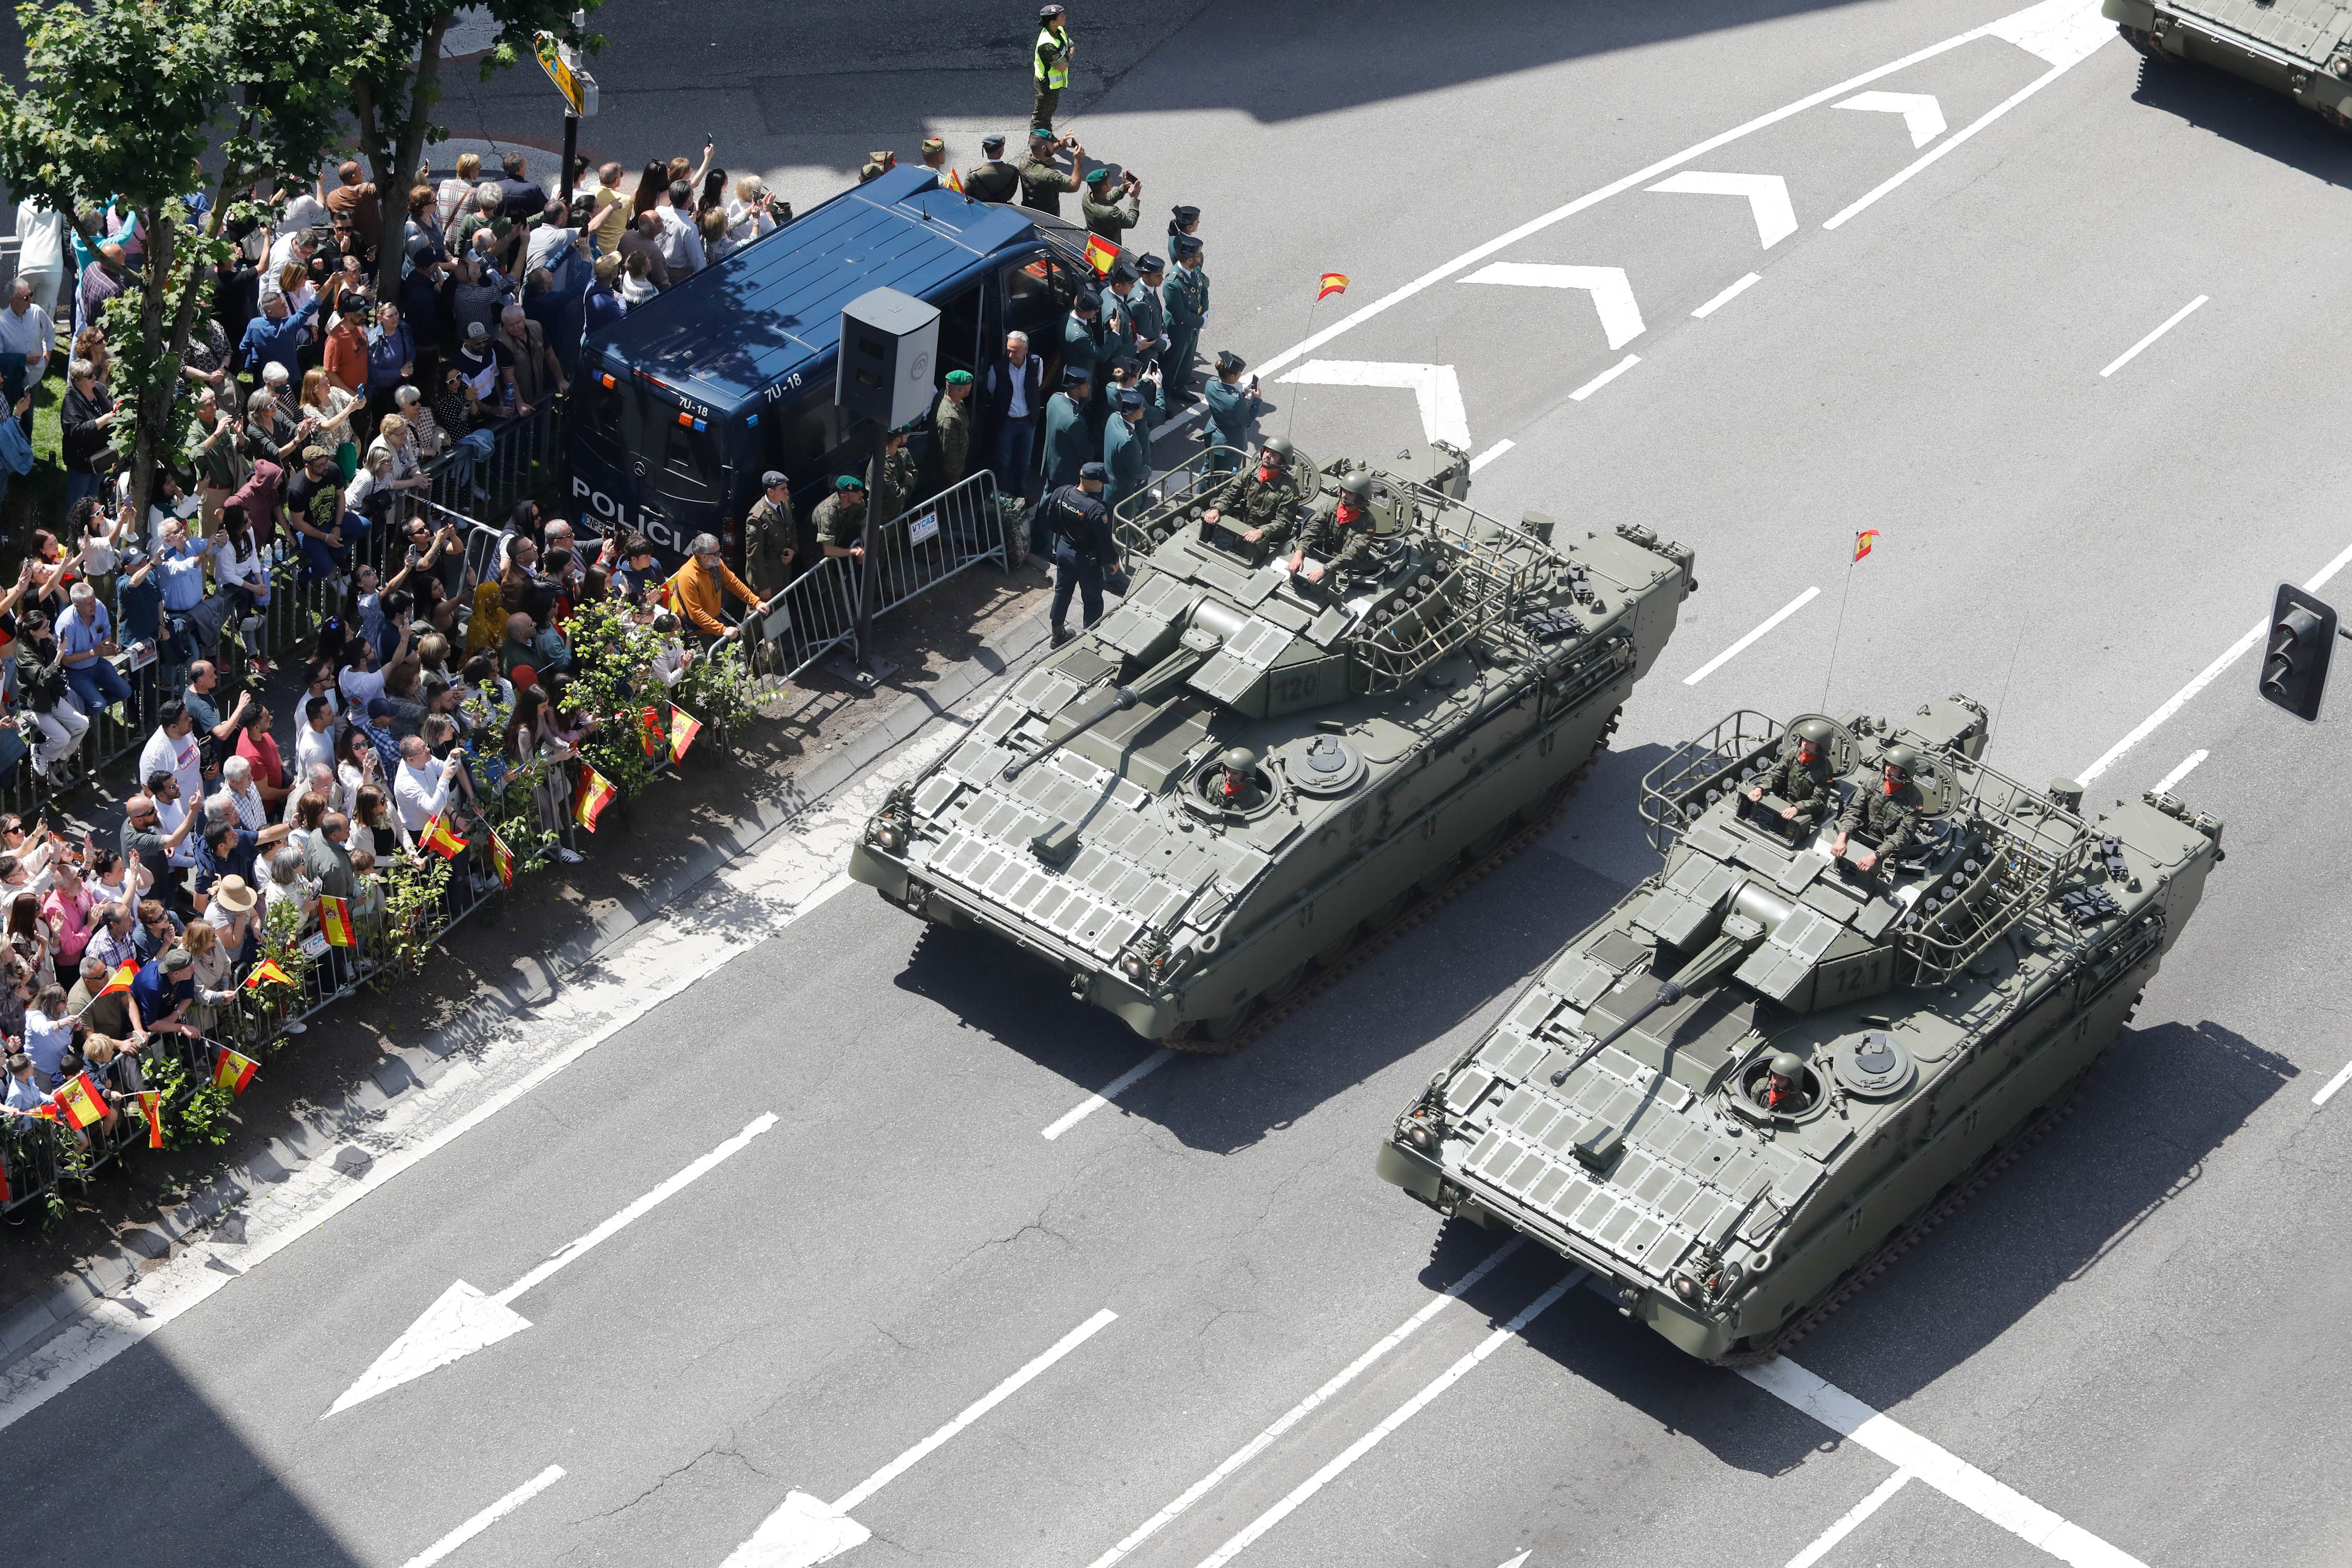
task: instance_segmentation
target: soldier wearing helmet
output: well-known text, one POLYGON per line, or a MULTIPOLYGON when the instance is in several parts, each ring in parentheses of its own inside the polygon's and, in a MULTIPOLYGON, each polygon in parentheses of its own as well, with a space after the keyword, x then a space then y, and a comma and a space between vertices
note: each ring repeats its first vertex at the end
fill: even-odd
POLYGON ((1286 568, 1310 583, 1320 582, 1327 573, 1352 567, 1370 554, 1374 540, 1374 520, 1370 506, 1372 486, 1369 470, 1356 468, 1339 480, 1333 502, 1310 515, 1286 568))
POLYGON ((1827 757, 1828 743, 1833 731, 1828 721, 1812 718, 1795 726, 1793 742, 1773 769, 1758 779, 1746 792, 1748 802, 1758 804, 1768 791, 1788 804, 1778 810, 1779 818, 1808 835, 1821 825, 1834 801, 1832 767, 1827 757))
POLYGON ((1791 1052, 1783 1051, 1775 1055, 1769 1062, 1765 1080, 1756 1092, 1757 1098, 1766 1110, 1783 1114, 1800 1113, 1811 1108, 1812 1097, 1805 1086, 1806 1069, 1802 1059, 1791 1052))
POLYGON ((1244 526, 1242 539, 1252 544, 1269 540, 1277 544, 1288 542, 1297 529, 1300 486, 1291 472, 1295 451, 1287 438, 1276 437, 1263 443, 1257 466, 1234 476, 1213 493, 1202 521, 1213 524, 1229 510, 1244 526))
POLYGON ((1244 810, 1256 804, 1260 793, 1256 778, 1256 757, 1247 747, 1236 746, 1225 752, 1219 760, 1219 773, 1209 782, 1209 792, 1215 804, 1244 810))
POLYGON ((1881 778, 1879 787, 1857 793, 1840 818, 1832 855, 1845 856, 1850 836, 1858 833, 1871 843, 1851 858, 1855 868, 1866 873, 1874 869, 1879 861, 1899 856, 1917 839, 1923 800, 1911 778, 1918 764, 1917 754, 1908 745, 1888 745, 1880 757, 1881 778))

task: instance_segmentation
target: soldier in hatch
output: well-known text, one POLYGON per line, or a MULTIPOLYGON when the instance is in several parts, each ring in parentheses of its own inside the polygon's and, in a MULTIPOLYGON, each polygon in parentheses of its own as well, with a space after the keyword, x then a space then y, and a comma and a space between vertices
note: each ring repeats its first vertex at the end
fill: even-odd
POLYGON ((1809 836, 1825 818, 1834 802, 1833 772, 1825 753, 1832 731, 1829 721, 1814 718, 1796 726, 1793 746, 1772 770, 1747 790, 1748 803, 1759 803, 1768 791, 1788 803, 1776 815, 1796 833, 1809 836))
POLYGON ((1213 493, 1202 520, 1213 525, 1229 510, 1245 525, 1241 538, 1251 544, 1269 540, 1277 544, 1288 542, 1297 531, 1300 489, 1289 470, 1295 449, 1286 438, 1276 437, 1263 443, 1258 466, 1234 477, 1213 493))
POLYGON ((1765 1081, 1756 1091, 1756 1096, 1766 1110, 1781 1114, 1798 1114, 1811 1108, 1812 1097, 1805 1086, 1806 1070, 1802 1060, 1793 1053, 1784 1051, 1774 1056, 1769 1063, 1765 1081))
POLYGON ((1256 779, 1256 757, 1247 747, 1237 746, 1228 750, 1220 759, 1218 773, 1208 782, 1211 798, 1218 805, 1246 810, 1255 805, 1262 796, 1256 779))
POLYGON ((1309 583, 1320 583, 1327 574, 1353 567, 1369 556, 1374 544, 1374 519, 1370 509, 1371 481, 1369 470, 1353 470, 1339 481, 1334 503, 1312 513, 1288 562, 1287 569, 1309 583))
POLYGON ((1845 856, 1850 835, 1859 833, 1873 845, 1852 856, 1852 862, 1859 871, 1871 872, 1880 861, 1898 857, 1917 839, 1923 802, 1919 791, 1910 780, 1917 763, 1917 754, 1908 746, 1898 744, 1887 747, 1881 756, 1882 781, 1880 789, 1857 794, 1839 819, 1832 855, 1845 856))

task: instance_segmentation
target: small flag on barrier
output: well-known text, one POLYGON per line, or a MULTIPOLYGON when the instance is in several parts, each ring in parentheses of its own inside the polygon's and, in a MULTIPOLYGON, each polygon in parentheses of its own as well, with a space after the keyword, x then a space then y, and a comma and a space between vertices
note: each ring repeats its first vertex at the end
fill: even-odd
POLYGON ((63 1082, 54 1093, 53 1099, 69 1124, 78 1130, 86 1128, 100 1121, 105 1113, 105 1101, 102 1095, 85 1071, 63 1082))
POLYGON ((444 816, 436 816, 428 824, 421 838, 422 846, 446 859, 454 859, 467 848, 468 841, 454 834, 444 816))
POLYGON ((290 987, 297 984, 273 959, 264 958, 255 967, 243 983, 244 988, 252 989, 265 982, 290 987))
POLYGON ((1099 275, 1108 275, 1123 252, 1121 247, 1097 236, 1089 234, 1085 246, 1084 258, 1099 275))
POLYGON ((223 1046, 216 1059, 213 1080, 215 1087, 226 1087, 239 1096, 257 1071, 257 1062, 223 1046))
POLYGON ((493 829, 489 837, 491 858, 504 888, 510 889, 513 881, 513 858, 509 848, 493 829))
POLYGON ((348 948, 355 946, 354 933, 350 916, 348 900, 322 893, 320 897, 319 920, 321 932, 331 946, 348 948))
POLYGON ((576 822, 590 832, 594 832, 598 816, 614 797, 614 790, 593 768, 583 762, 579 784, 573 804, 573 813, 576 822))
POLYGON ((646 756, 657 764, 665 759, 666 749, 657 707, 648 705, 643 709, 640 717, 640 741, 646 756))
POLYGON ((160 1149, 164 1147, 161 1118, 161 1090, 141 1090, 134 1095, 141 1116, 149 1129, 148 1148, 160 1149))
POLYGON ((129 990, 139 973, 139 966, 135 962, 125 961, 110 977, 99 994, 101 996, 129 990))
POLYGON ((701 724, 683 710, 672 705, 669 742, 671 761, 675 763, 682 763, 684 758, 701 728, 701 724))

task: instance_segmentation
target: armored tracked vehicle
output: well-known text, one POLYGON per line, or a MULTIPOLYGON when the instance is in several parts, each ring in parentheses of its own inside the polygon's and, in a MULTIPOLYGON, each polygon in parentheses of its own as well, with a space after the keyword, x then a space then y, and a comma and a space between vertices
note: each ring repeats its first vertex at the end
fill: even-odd
MULTIPOLYGON (((1139 1034, 1192 1050, 1229 1050, 1313 981, 1333 974, 1423 903, 1514 849, 1559 805, 1612 730, 1619 706, 1664 647, 1692 583, 1692 552, 1635 526, 1568 536, 1538 513, 1508 527, 1465 506, 1467 460, 1441 446, 1413 449, 1369 475, 1372 545, 1316 584, 1286 569, 1292 547, 1246 540, 1230 519, 1205 517, 1214 463, 1243 460, 1226 447, 1204 453, 1124 508, 1116 530, 1133 577, 1122 601, 1095 626, 1028 669, 950 755, 888 797, 852 852, 849 873, 928 921, 991 931, 1068 974, 1073 993, 1115 1013, 1139 1034)), ((1350 466, 1296 463, 1311 510, 1350 466)))
POLYGON ((2221 860, 2221 823, 2157 794, 2092 822, 2068 780, 2033 791, 1983 765, 1984 710, 1955 696, 1898 722, 1808 715, 1796 725, 1822 753, 1814 778, 1834 794, 1825 816, 1809 817, 1775 792, 1790 739, 1770 720, 1742 710, 1675 752, 1644 781, 1643 807, 1664 868, 1564 947, 1486 1037, 1441 1072, 1389 1131, 1378 1173, 1444 1213, 1528 1234, 1592 1272, 1634 1316, 1693 1355, 1716 1361, 1758 1361, 1791 1342, 2063 1111, 2095 1059, 2115 1040, 2221 860), (1839 855, 1838 823, 1861 792, 1882 792, 1885 758, 1908 761, 1918 814, 1884 860, 1858 830, 1839 855))
POLYGON ((2126 42, 2158 63, 2184 58, 2212 66, 2286 95, 2339 128, 2352 129, 2352 5, 2336 0, 2105 0, 2101 14, 2116 24, 2126 42))

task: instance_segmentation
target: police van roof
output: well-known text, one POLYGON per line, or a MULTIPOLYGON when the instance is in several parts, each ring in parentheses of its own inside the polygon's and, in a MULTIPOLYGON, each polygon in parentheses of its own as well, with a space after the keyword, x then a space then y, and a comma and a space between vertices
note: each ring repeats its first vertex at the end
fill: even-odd
POLYGON ((932 170, 918 166, 898 168, 827 200, 785 226, 638 307, 588 342, 611 369, 640 371, 680 392, 725 410, 739 406, 792 372, 838 349, 840 309, 870 289, 887 286, 922 299, 969 274, 997 251, 1038 234, 1029 213, 977 202, 940 187, 932 170))

